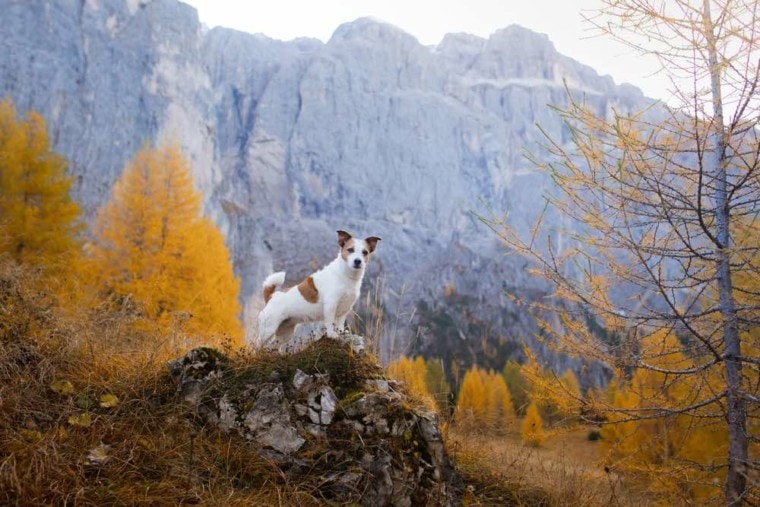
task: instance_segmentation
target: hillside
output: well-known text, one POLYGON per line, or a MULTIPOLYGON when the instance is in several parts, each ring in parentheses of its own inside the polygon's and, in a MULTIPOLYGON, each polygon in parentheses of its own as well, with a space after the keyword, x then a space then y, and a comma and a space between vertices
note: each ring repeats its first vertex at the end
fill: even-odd
POLYGON ((33 287, 34 274, 6 262, 0 264, 0 484, 0 503, 7 505, 69 504, 84 505, 323 505, 332 503, 371 505, 460 505, 463 501, 488 504, 495 498, 545 505, 552 494, 492 477, 485 481, 471 463, 466 465, 466 481, 448 454, 437 415, 408 393, 402 383, 387 378, 375 359, 360 348, 361 338, 352 337, 349 343, 322 338, 298 353, 282 355, 201 346, 204 339, 175 333, 175 343, 166 345, 154 335, 136 330, 129 312, 72 313, 57 307, 51 295, 33 287))

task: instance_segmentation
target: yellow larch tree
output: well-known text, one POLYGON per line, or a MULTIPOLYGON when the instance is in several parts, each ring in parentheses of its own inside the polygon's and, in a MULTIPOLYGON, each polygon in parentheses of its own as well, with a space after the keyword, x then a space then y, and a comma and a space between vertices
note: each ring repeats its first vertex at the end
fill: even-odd
POLYGON ((481 376, 486 392, 486 421, 490 428, 495 433, 503 433, 510 428, 515 419, 515 414, 509 390, 502 375, 492 372, 485 373, 482 369, 483 375, 481 376))
POLYGON ((580 385, 573 370, 568 368, 559 380, 561 387, 561 394, 559 402, 560 410, 564 417, 570 422, 575 422, 580 416, 580 407, 583 403, 580 385))
POLYGON ((436 404, 427 387, 426 380, 426 376, 427 370, 424 358, 417 356, 414 360, 405 356, 402 356, 389 364, 387 370, 390 377, 404 382, 409 393, 430 410, 436 410, 436 404))
POLYGON ((451 408, 449 398, 451 394, 451 389, 446 377, 442 361, 436 358, 425 361, 426 366, 425 381, 428 391, 433 398, 436 404, 439 413, 447 419, 451 416, 450 412, 451 408))
POLYGON ((579 384, 572 370, 568 369, 559 378, 553 370, 543 368, 539 365, 536 358, 531 351, 526 350, 527 362, 520 370, 528 386, 530 400, 536 403, 540 410, 543 421, 550 425, 566 425, 577 421, 580 415, 583 402, 579 384))
POLYGON ((483 377, 480 371, 477 367, 473 367, 466 372, 458 393, 454 419, 458 426, 468 428, 482 427, 487 419, 487 405, 488 403, 486 390, 483 381, 483 377))
POLYGON ((523 420, 521 428, 521 434, 523 441, 530 445, 537 447, 541 445, 545 438, 543 427, 543 421, 540 414, 538 406, 535 402, 531 402, 526 410, 526 414, 523 420))
POLYGON ((758 105, 760 29, 760 10, 756 0, 602 0, 599 9, 586 17, 601 33, 642 54, 657 58, 661 72, 669 78, 668 105, 645 103, 639 111, 629 105, 597 103, 568 86, 568 105, 557 110, 564 123, 561 136, 548 134, 540 155, 532 158, 555 184, 539 217, 531 227, 518 227, 498 217, 488 221, 512 250, 529 258, 530 271, 549 281, 556 290, 536 305, 541 315, 559 317, 543 326, 554 348, 588 361, 598 360, 622 371, 621 380, 632 371, 646 369, 706 390, 687 404, 677 397, 656 396, 643 411, 640 406, 627 412, 629 418, 670 420, 677 411, 724 428, 728 439, 721 459, 713 461, 709 455, 688 464, 695 475, 710 470, 715 495, 723 494, 725 505, 738 506, 758 496, 757 461, 750 453, 755 436, 751 429, 760 408, 760 383, 755 382, 760 358, 751 334, 759 325, 757 299, 737 296, 743 276, 756 277, 759 266, 749 261, 760 253, 760 236, 755 234, 739 241, 747 222, 756 223, 760 212, 760 154, 758 105), (679 348, 692 362, 687 366, 656 367, 657 355, 649 356, 642 343, 657 330, 680 333, 679 348), (589 314, 622 339, 600 333, 587 324, 589 314))
POLYGON ((524 415, 529 403, 528 390, 528 385, 525 377, 522 373, 522 368, 520 364, 510 359, 504 367, 502 374, 509 389, 515 412, 520 415, 524 415))
POLYGON ((208 340, 229 337, 233 345, 241 345, 242 330, 239 320, 240 307, 238 302, 239 280, 234 276, 229 253, 221 234, 211 221, 201 215, 201 196, 194 188, 188 162, 176 147, 155 148, 145 147, 137 153, 113 187, 111 200, 102 208, 97 218, 93 241, 88 250, 91 260, 92 278, 100 293, 115 301, 130 299, 142 310, 147 321, 168 329, 170 323, 182 320, 184 332, 199 334, 208 340))
POLYGON ((611 393, 613 410, 607 412, 609 423, 602 428, 602 439, 609 450, 609 466, 645 474, 652 479, 653 489, 691 501, 714 501, 716 493, 712 480, 716 475, 722 478, 724 472, 705 466, 701 471, 687 470, 695 460, 717 463, 726 451, 728 437, 725 427, 719 424, 709 408, 688 411, 680 409, 697 404, 708 398, 719 382, 708 375, 690 379, 669 373, 670 370, 694 367, 693 361, 682 352, 683 346, 674 334, 661 330, 646 337, 641 341, 643 352, 654 358, 647 368, 635 369, 627 381, 617 385, 611 393), (671 414, 657 417, 647 417, 657 412, 652 408, 666 404, 673 407, 671 414))
POLYGON ((45 122, 39 114, 30 111, 24 120, 18 118, 16 109, 10 100, 0 101, 0 253, 8 255, 20 264, 32 265, 48 274, 64 279, 76 262, 73 257, 78 253, 79 247, 76 236, 81 227, 79 220, 80 208, 71 198, 70 191, 73 179, 67 175, 67 163, 65 158, 51 150, 45 122))

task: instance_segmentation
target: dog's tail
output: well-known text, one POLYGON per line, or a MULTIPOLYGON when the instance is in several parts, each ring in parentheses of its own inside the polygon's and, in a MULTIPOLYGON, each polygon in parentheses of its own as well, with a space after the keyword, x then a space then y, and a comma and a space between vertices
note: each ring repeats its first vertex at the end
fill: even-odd
POLYGON ((284 283, 285 279, 285 272, 283 271, 272 274, 267 277, 263 283, 263 295, 266 304, 270 300, 276 289, 284 283))

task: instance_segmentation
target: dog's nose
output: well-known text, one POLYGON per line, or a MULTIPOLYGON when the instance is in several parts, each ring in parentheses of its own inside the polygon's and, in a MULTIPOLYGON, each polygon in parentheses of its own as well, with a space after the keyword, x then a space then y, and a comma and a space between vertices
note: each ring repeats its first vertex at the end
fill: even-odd
POLYGON ((361 266, 362 260, 360 259, 355 259, 354 262, 354 266, 357 268, 361 266))

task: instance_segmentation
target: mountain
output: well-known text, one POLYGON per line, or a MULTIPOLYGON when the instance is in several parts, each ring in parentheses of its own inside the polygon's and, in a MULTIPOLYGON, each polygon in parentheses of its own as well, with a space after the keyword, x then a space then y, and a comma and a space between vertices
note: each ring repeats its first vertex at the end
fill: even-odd
MULTIPOLYGON (((172 0, 0 0, 0 96, 11 96, 20 110, 35 109, 47 118, 55 148, 68 157, 76 182, 74 193, 90 217, 105 200, 118 172, 145 141, 177 142, 192 161, 196 184, 205 194, 205 209, 226 235, 242 283, 248 321, 262 304, 258 285, 268 273, 285 268, 293 281, 334 256, 336 229, 384 238, 369 269, 366 293, 383 292, 374 305, 385 312, 381 356, 416 351, 465 364, 475 361, 496 367, 509 355, 520 356, 524 342, 557 368, 579 364, 553 355, 532 337, 537 327, 526 311, 503 295, 505 290, 538 298, 546 290, 524 272, 525 261, 509 255, 472 212, 508 212, 510 222, 524 231, 542 209, 542 195, 551 191, 551 181, 523 157, 526 152, 540 152, 538 124, 555 139, 567 140, 569 133, 548 104, 567 105, 567 89, 597 110, 637 110, 653 102, 631 85, 622 85, 559 53, 547 37, 513 24, 485 39, 465 34, 449 34, 436 47, 428 47, 394 26, 372 19, 361 19, 339 26, 327 44, 310 38, 284 42, 223 28, 206 29, 191 6, 172 0), (484 340, 493 347, 483 354, 484 340)), ((551 216, 547 220, 558 225, 563 217, 551 216)))

